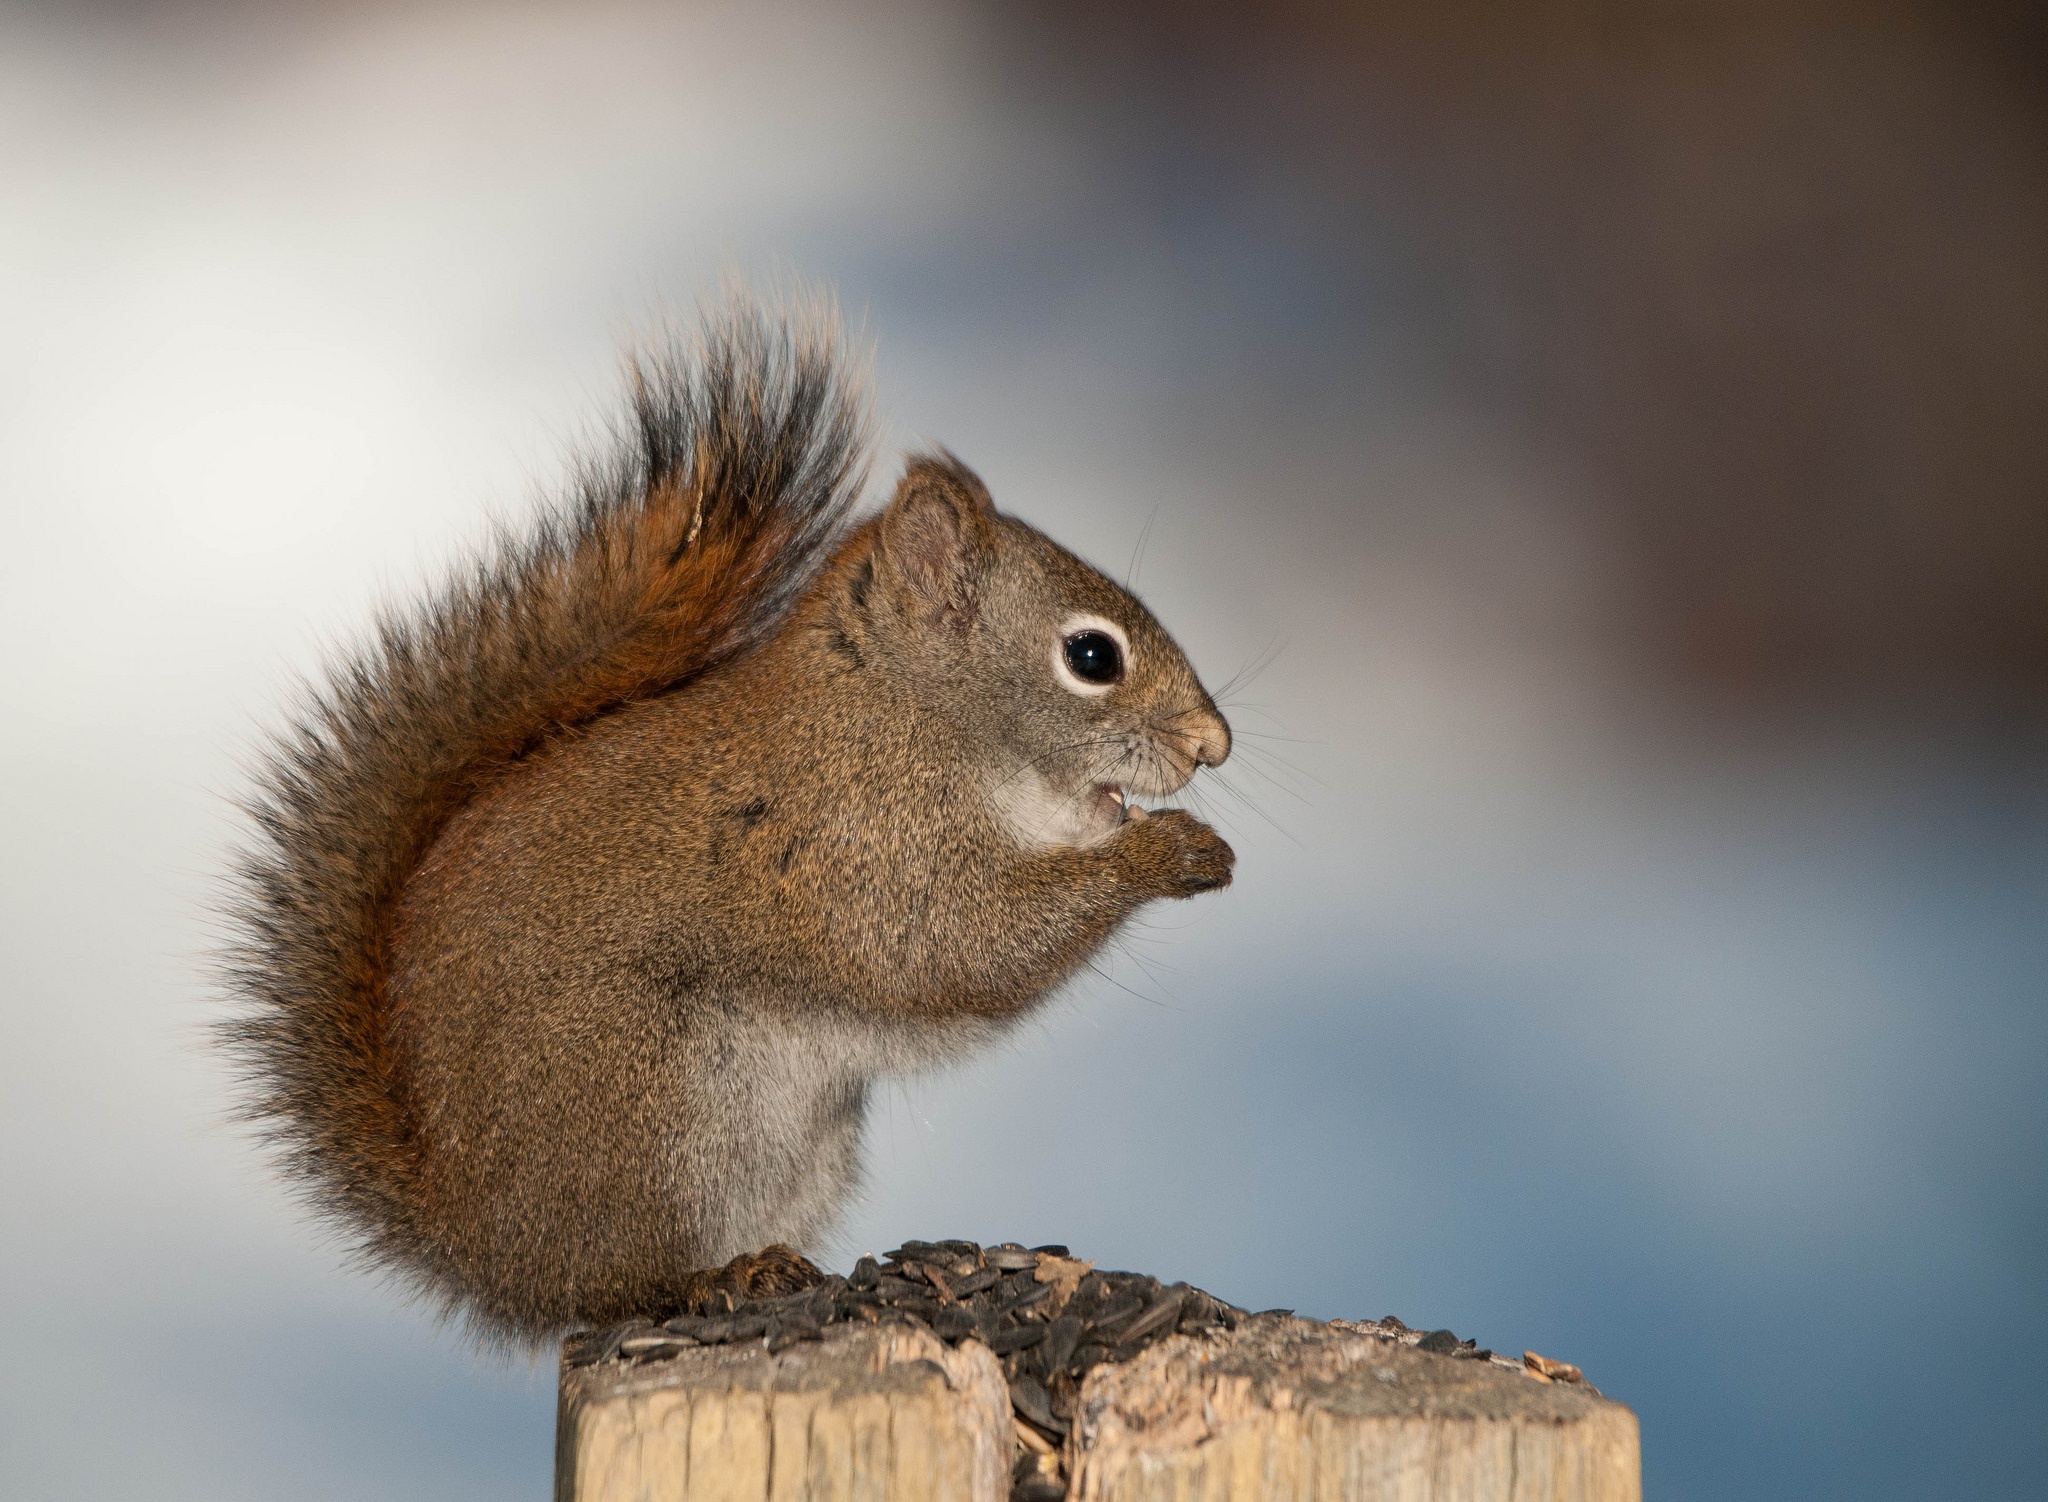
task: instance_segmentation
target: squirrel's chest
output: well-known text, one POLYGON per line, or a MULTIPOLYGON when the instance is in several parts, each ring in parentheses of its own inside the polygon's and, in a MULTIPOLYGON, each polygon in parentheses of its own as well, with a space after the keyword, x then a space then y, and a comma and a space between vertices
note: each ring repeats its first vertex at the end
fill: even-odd
POLYGON ((715 1087, 757 1119, 815 1120, 839 1102, 856 1108, 870 1080, 917 1072, 963 1057, 991 1040, 991 1026, 980 1020, 894 1019, 839 1007, 819 1007, 811 997, 789 997, 787 1006, 725 1010, 707 1026, 692 1052, 713 1062, 715 1087))

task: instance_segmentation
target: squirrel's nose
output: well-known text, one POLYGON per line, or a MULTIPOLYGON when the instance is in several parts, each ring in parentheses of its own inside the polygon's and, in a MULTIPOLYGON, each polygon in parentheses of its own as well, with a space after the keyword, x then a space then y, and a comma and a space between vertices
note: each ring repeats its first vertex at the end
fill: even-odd
POLYGON ((1205 705, 1202 711, 1191 717, 1182 729, 1192 747, 1194 759, 1199 766, 1218 766, 1227 759, 1231 748, 1231 733, 1227 723, 1214 707, 1205 705))

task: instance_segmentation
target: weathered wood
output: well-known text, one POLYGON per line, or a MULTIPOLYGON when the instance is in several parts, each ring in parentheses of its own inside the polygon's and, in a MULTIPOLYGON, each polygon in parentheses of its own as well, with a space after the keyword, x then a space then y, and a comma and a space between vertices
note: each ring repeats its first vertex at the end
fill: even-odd
MULTIPOLYGON (((1088 1373, 1066 1445, 1043 1462, 1070 1477, 1071 1496, 1084 1502, 1410 1502, 1640 1502, 1638 1431, 1632 1412, 1577 1383, 1547 1382, 1497 1362, 1433 1354, 1360 1326, 1262 1315, 1229 1332, 1175 1337, 1088 1373)), ((828 1326, 823 1339, 770 1354, 761 1342, 690 1349, 662 1361, 564 1369, 558 1437, 557 1502, 795 1502, 799 1499, 1003 1499, 1021 1447, 1050 1448, 1031 1426, 1014 1421, 1001 1363, 972 1337, 951 1348, 918 1325, 828 1326)))
POLYGON ((832 1327, 824 1338, 769 1355, 762 1343, 690 1349, 670 1359, 638 1366, 604 1365, 563 1372, 558 1414, 556 1480, 557 1502, 919 1502, 997 1502, 1007 1494, 1014 1443, 1007 1386, 998 1360, 977 1342, 951 1348, 922 1327, 832 1327))
POLYGON ((1439 1356, 1339 1325, 1270 1317, 1250 1321, 1235 1332, 1197 1339, 1178 1336, 1127 1362, 1097 1367, 1083 1385, 1073 1449, 1073 1498, 1086 1502, 1264 1502, 1280 1499, 1358 1502, 1640 1502, 1638 1425, 1631 1411, 1578 1385, 1544 1382, 1494 1362, 1439 1356))

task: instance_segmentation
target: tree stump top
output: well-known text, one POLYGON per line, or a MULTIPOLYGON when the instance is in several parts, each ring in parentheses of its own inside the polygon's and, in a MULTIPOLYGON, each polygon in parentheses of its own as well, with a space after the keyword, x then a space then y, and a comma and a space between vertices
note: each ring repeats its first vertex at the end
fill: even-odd
POLYGON ((1341 1416, 1570 1423, 1615 1404, 1584 1383, 1534 1382, 1522 1364, 1436 1354, 1380 1333, 1378 1325, 1344 1321, 1328 1323, 1290 1316, 1265 1315, 1249 1318, 1233 1331, 1165 1342, 1125 1362, 1096 1367, 1083 1385, 1083 1424, 1090 1405, 1102 1404, 1142 1422, 1160 1411, 1153 1405, 1168 1392, 1209 1391, 1218 1424, 1245 1407, 1307 1407, 1341 1416), (1216 1407, 1215 1393, 1236 1394, 1226 1406, 1216 1407))
POLYGON ((884 1326, 835 1326, 818 1339, 770 1354, 763 1343, 701 1347, 637 1365, 604 1364, 563 1370, 558 1415, 555 1494, 559 1502, 731 1502, 864 1497, 915 1502, 1000 1498, 1007 1495, 1016 1442, 1007 1385, 998 1359, 975 1342, 951 1347, 930 1332, 906 1322, 884 1326))
POLYGON ((1083 1384, 1067 1467, 1072 1497, 1093 1502, 1205 1497, 1234 1502, 1271 1498, 1391 1499, 1424 1496, 1449 1502, 1640 1502, 1639 1442, 1634 1414, 1582 1384, 1544 1381, 1506 1362, 1432 1353, 1370 1326, 1260 1315, 1227 1332, 1168 1340, 1126 1362, 1096 1367, 1083 1384))
POLYGON ((1582 1382, 1576 1369, 1532 1355, 1513 1363, 1442 1331, 1425 1335, 1396 1321, 1324 1323, 1275 1312, 1253 1316, 1182 1285, 1093 1270, 1064 1250, 912 1243, 904 1253, 782 1299, 749 1301, 721 1312, 572 1339, 564 1348, 557 1458, 557 1502, 685 1502, 865 1498, 1112 1502, 1429 1498, 1457 1502, 1640 1502, 1636 1418, 1582 1382))

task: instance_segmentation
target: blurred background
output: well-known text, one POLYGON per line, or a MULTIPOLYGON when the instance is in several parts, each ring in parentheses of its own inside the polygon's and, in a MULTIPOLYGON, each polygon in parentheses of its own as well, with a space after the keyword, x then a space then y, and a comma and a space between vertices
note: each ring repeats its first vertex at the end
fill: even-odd
POLYGON ((869 1182, 829 1260, 916 1235, 1068 1241, 1082 1256, 1321 1316, 1383 1316, 1574 1361, 1639 1412, 1654 1498, 2025 1496, 2048 1463, 2048 734, 2048 25, 2026 4, 1269 4, 163 5, 81 2, 0 7, 0 696, 0 1028, 0 1494, 25 1498, 545 1498, 553 1372, 475 1356, 298 1220, 226 1113, 225 1078, 203 1048, 211 903, 246 759, 302 672, 550 489, 611 408, 622 341, 735 269, 829 281, 873 348, 890 448, 943 441, 981 469, 1001 503, 1137 585, 1225 695, 1243 749, 1200 798, 1241 852, 1229 893, 1156 911, 1104 967, 979 1065, 880 1092, 869 1182))

